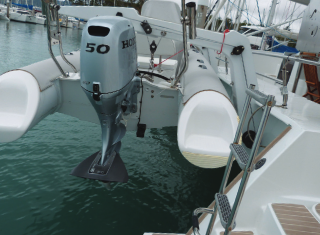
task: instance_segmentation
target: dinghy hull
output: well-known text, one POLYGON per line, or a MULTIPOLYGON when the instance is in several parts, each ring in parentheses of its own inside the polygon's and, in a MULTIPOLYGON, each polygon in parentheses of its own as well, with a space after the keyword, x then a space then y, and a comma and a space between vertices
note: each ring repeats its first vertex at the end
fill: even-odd
POLYGON ((229 98, 223 85, 209 63, 201 53, 189 50, 189 67, 185 74, 182 83, 182 88, 183 95, 180 102, 178 128, 178 142, 179 148, 184 157, 190 162, 195 165, 204 168, 218 168, 226 165, 230 151, 229 146, 232 142, 235 135, 238 122, 238 117, 235 109, 229 98))

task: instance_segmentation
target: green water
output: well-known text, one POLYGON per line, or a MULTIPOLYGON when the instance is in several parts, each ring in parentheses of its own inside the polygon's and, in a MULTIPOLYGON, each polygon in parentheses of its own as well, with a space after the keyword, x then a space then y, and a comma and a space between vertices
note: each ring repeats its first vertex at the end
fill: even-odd
MULTIPOLYGON (((100 182, 82 179, 68 175, 72 169, 85 158, 100 149, 100 126, 61 114, 57 113, 46 118, 20 139, 12 143, 0 144, 0 235, 15 234, 100 234, 141 235, 145 232, 169 232, 184 233, 191 227, 191 213, 195 208, 208 206, 212 202, 215 193, 219 187, 224 169, 213 170, 201 169, 192 165, 184 159, 177 146, 176 127, 147 130, 145 138, 136 138, 134 132, 127 132, 122 142, 122 148, 120 154, 127 168, 130 180, 127 184, 112 184, 112 190, 107 190, 100 182)), ((0 74, 11 69, 22 67, 50 57, 47 50, 46 31, 45 26, 13 22, 7 23, 0 20, 0 74)), ((81 31, 73 29, 62 29, 64 51, 69 52, 80 48, 81 31)), ((56 46, 55 53, 59 53, 56 46)))

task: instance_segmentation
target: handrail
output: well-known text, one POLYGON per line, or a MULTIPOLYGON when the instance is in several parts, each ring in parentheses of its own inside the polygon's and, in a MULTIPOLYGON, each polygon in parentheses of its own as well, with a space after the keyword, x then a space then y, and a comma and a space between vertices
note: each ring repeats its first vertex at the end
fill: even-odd
POLYGON ((54 62, 60 71, 64 78, 68 77, 55 57, 52 50, 51 40, 52 40, 51 36, 50 21, 50 16, 51 18, 50 11, 50 3, 43 1, 46 7, 46 17, 47 31, 48 43, 48 47, 49 53, 54 62))
POLYGON ((263 52, 259 51, 252 51, 252 54, 261 55, 272 57, 286 59, 295 61, 300 62, 306 64, 314 65, 316 66, 320 66, 320 62, 317 62, 300 58, 301 57, 291 56, 287 56, 280 53, 263 52))
MULTIPOLYGON (((77 73, 78 72, 74 65, 68 61, 64 55, 63 51, 62 42, 61 34, 60 29, 60 25, 59 18, 60 17, 56 17, 56 21, 58 34, 59 46, 61 58, 72 68, 75 73, 77 73)), ((58 16, 58 13, 56 9, 56 15, 58 16)))
POLYGON ((283 85, 283 81, 280 80, 269 76, 258 72, 256 72, 256 74, 262 76, 271 80, 281 85, 283 85))
POLYGON ((286 61, 283 66, 282 71, 283 86, 282 87, 281 92, 283 96, 283 102, 282 107, 285 108, 287 107, 288 97, 288 93, 287 82, 288 84, 287 72, 286 67, 289 62, 289 60, 286 60, 286 61))
POLYGON ((180 79, 187 69, 188 67, 188 58, 187 41, 186 24, 187 24, 186 17, 186 11, 185 0, 182 0, 182 15, 183 19, 182 20, 183 37, 184 55, 184 66, 183 68, 178 75, 172 82, 172 87, 174 87, 179 83, 180 79))
POLYGON ((52 3, 46 1, 43 1, 46 6, 46 19, 47 29, 48 43, 49 54, 64 77, 68 77, 68 76, 63 70, 61 66, 55 57, 52 50, 52 46, 51 42, 52 38, 51 31, 51 17, 56 20, 56 24, 57 30, 56 35, 57 39, 59 42, 59 46, 61 58, 72 68, 75 73, 77 73, 78 72, 74 65, 68 61, 64 55, 62 45, 62 41, 60 29, 60 24, 58 15, 58 11, 60 8, 60 6, 56 4, 56 1, 52 1, 54 2, 52 3), (53 12, 50 11, 52 10, 53 12))

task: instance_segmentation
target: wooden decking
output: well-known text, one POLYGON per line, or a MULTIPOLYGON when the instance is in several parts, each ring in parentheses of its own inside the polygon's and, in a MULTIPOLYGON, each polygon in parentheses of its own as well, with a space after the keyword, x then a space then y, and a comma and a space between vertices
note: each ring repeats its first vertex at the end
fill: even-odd
MULTIPOLYGON (((253 232, 249 231, 233 231, 235 232, 231 232, 230 235, 254 235, 253 232)), ((224 232, 220 232, 220 235, 224 235, 224 232)))
POLYGON ((313 235, 320 234, 320 225, 318 221, 314 217, 305 206, 301 205, 293 204, 272 204, 273 209, 283 229, 287 235, 302 235, 300 234, 309 235, 313 235))

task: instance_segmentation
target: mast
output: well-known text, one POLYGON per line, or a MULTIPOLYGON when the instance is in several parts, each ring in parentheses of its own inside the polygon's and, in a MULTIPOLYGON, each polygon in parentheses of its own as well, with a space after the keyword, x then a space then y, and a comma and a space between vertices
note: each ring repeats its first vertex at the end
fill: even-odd
MULTIPOLYGON (((214 31, 216 26, 217 18, 216 16, 215 19, 213 19, 211 26, 211 30, 214 31)), ((216 9, 218 9, 221 3, 222 2, 218 1, 216 7, 216 9)))
POLYGON ((268 27, 269 25, 270 27, 273 22, 275 12, 277 3, 277 0, 273 0, 272 3, 270 11, 266 25, 268 27))
MULTIPOLYGON (((218 7, 214 13, 211 18, 207 23, 205 29, 208 29, 210 25, 217 16, 221 9, 224 5, 226 1, 227 0, 222 0, 222 3, 221 1, 218 7)), ((228 2, 229 4, 229 1, 228 2)))
POLYGON ((218 31, 219 32, 220 27, 222 30, 222 32, 225 28, 225 23, 224 23, 226 18, 229 13, 230 3, 230 1, 228 1, 226 8, 225 14, 225 18, 223 19, 219 28, 218 31))
POLYGON ((266 15, 266 10, 264 8, 263 12, 262 25, 260 26, 264 26, 265 19, 266 15))
POLYGON ((241 18, 244 6, 245 0, 242 0, 241 8, 240 6, 241 0, 239 2, 239 4, 237 13, 236 22, 236 23, 234 27, 234 30, 238 31, 238 30, 240 23, 241 18))
MULTIPOLYGON (((272 3, 269 15, 267 20, 266 27, 272 26, 271 25, 273 22, 274 17, 277 3, 277 0, 273 0, 272 3)), ((265 50, 266 44, 265 36, 266 37, 265 33, 264 32, 261 42, 261 50, 265 50)))
MULTIPOLYGON (((227 19, 227 17, 228 17, 230 13, 233 8, 233 6, 232 6, 228 9, 227 13, 226 13, 224 18, 218 30, 217 31, 219 32, 221 28, 223 32, 225 29, 225 23, 227 19)), ((240 1, 242 0, 239 0, 237 5, 239 6, 240 5, 240 1)))

